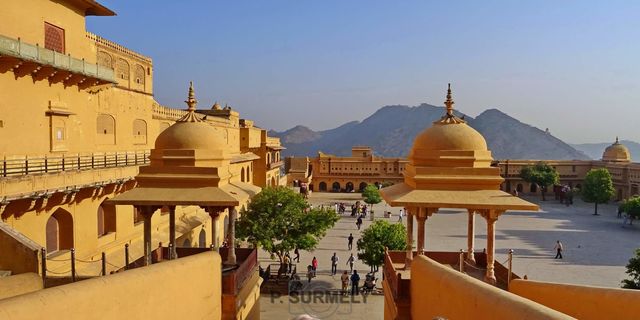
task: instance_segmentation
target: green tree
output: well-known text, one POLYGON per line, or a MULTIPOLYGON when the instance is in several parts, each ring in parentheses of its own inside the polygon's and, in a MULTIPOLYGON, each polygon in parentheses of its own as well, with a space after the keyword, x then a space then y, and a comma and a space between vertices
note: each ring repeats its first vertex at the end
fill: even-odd
POLYGON ((539 162, 533 166, 527 166, 521 169, 520 176, 524 181, 535 184, 540 187, 541 194, 542 196, 542 200, 545 201, 545 194, 548 186, 552 185, 557 184, 559 180, 559 176, 557 172, 554 168, 543 162, 539 162))
POLYGON ((636 219, 640 218, 640 196, 635 196, 633 197, 628 199, 624 201, 621 205, 621 209, 634 219, 636 219))
POLYGON ((378 220, 364 230, 361 237, 357 242, 358 254, 358 258, 377 271, 378 267, 382 265, 384 261, 384 252, 386 247, 390 250, 405 250, 407 246, 406 239, 406 230, 403 224, 392 224, 384 220, 378 220))
POLYGON ((604 168, 597 169, 593 169, 588 172, 582 187, 581 194, 582 199, 586 202, 595 204, 595 208, 594 215, 598 215, 598 204, 603 203, 607 203, 615 193, 611 176, 608 170, 604 168))
POLYGON ((382 200, 380 193, 378 188, 374 185, 370 184, 366 186, 362 192, 362 195, 364 199, 364 202, 371 205, 371 213, 373 216, 373 205, 381 202, 382 200))
POLYGON ((626 272, 632 279, 626 279, 622 281, 622 287, 629 289, 636 289, 636 290, 640 289, 640 249, 636 249, 635 256, 631 258, 626 266, 626 272))
POLYGON ((335 211, 330 208, 311 208, 301 194, 295 192, 289 188, 281 186, 272 188, 265 188, 259 194, 255 195, 249 204, 247 209, 242 212, 240 218, 236 224, 236 237, 243 241, 247 241, 256 247, 261 247, 268 252, 277 256, 282 266, 284 255, 297 247, 300 250, 312 250, 316 248, 321 238, 325 236, 327 230, 334 226, 339 218, 335 211))

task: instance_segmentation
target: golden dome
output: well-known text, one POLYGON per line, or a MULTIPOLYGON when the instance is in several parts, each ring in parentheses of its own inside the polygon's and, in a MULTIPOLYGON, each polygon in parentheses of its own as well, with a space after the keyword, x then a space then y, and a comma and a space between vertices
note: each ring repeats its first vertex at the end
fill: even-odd
POLYGON ((618 162, 631 162, 631 158, 630 153, 627 147, 619 142, 618 138, 616 136, 616 141, 611 145, 606 148, 603 154, 602 159, 603 161, 618 162))
POLYGON ((223 139, 212 126, 200 119, 195 113, 195 107, 197 103, 195 97, 192 82, 190 85, 188 98, 186 102, 189 107, 186 114, 175 123, 165 130, 156 138, 155 145, 155 150, 196 150, 200 149, 217 150, 223 149, 225 145, 225 141, 223 139))
POLYGON ((467 125, 465 121, 454 115, 453 110, 454 101, 452 99, 451 88, 449 83, 445 102, 446 108, 446 114, 438 121, 434 122, 432 126, 428 128, 419 134, 414 141, 412 152, 417 151, 425 152, 432 151, 487 151, 487 145, 483 136, 474 129, 467 125))

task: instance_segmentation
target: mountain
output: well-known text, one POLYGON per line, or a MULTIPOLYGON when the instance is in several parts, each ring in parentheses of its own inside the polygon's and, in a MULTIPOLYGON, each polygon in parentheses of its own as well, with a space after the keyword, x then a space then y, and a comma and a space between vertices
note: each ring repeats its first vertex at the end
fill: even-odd
MULTIPOLYGON (((382 107, 369 117, 360 122, 352 121, 336 128, 317 132, 303 126, 298 126, 283 132, 269 132, 273 136, 280 137, 283 144, 287 148, 284 152, 284 156, 315 156, 319 151, 340 156, 350 156, 352 145, 370 145, 376 154, 387 157, 406 157, 416 135, 440 118, 444 113, 444 108, 426 104, 413 107, 396 105, 382 107)), ((491 109, 484 112, 474 119, 468 115, 455 111, 459 117, 464 117, 468 124, 484 135, 495 159, 589 159, 586 155, 548 133, 519 121, 496 109, 491 109)))
MULTIPOLYGON (((610 146, 614 142, 605 142, 601 143, 595 143, 575 144, 571 144, 571 146, 580 151, 584 153, 588 156, 594 159, 601 159, 604 151, 606 147, 610 146)), ((640 160, 640 144, 636 142, 628 140, 621 140, 620 142, 626 146, 629 150, 631 157, 632 161, 636 161, 640 160)))

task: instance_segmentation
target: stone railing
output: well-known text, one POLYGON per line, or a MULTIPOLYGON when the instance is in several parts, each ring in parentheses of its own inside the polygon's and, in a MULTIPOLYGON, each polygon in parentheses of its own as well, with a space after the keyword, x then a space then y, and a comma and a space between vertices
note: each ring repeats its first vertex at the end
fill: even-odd
POLYGON ((164 106, 158 104, 154 104, 152 108, 152 117, 155 119, 162 119, 173 120, 173 121, 177 120, 183 116, 187 113, 185 110, 177 109, 164 106))
POLYGON ((86 37, 91 40, 96 42, 96 44, 101 45, 122 53, 136 58, 148 63, 148 64, 152 64, 152 60, 151 58, 138 53, 127 48, 121 45, 101 37, 97 35, 90 32, 86 32, 86 37))

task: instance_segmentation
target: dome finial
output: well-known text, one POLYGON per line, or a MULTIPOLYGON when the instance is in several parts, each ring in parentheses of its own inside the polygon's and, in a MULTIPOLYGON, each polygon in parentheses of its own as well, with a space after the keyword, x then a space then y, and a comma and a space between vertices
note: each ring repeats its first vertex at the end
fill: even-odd
POLYGON ((448 84, 448 88, 446 97, 446 101, 444 102, 446 107, 446 111, 448 116, 452 116, 453 114, 453 108, 454 102, 452 99, 452 95, 451 86, 449 82, 448 84))
POLYGON ((196 106, 197 104, 197 100, 195 99, 195 95, 193 87, 193 83, 191 80, 188 93, 188 97, 186 101, 184 101, 188 106, 187 112, 184 116, 177 120, 175 121, 178 122, 202 122, 203 120, 199 118, 195 115, 196 106))
POLYGON ((193 87, 193 83, 191 80, 188 92, 188 99, 184 102, 188 105, 188 109, 187 110, 191 112, 195 111, 195 108, 197 104, 197 100, 195 99, 195 95, 193 87))

